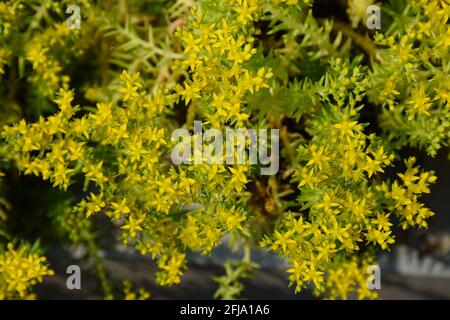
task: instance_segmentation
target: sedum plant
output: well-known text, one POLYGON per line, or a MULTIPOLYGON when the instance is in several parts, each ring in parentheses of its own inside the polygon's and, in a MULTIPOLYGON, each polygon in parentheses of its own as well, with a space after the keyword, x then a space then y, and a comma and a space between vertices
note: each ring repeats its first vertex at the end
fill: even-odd
POLYGON ((50 276, 54 274, 52 270, 48 268, 48 264, 45 257, 39 253, 38 243, 33 246, 26 244, 22 244, 16 247, 11 241, 7 246, 0 251, 0 300, 11 299, 35 299, 35 295, 31 291, 33 286, 42 281, 43 276, 50 276))
MULTIPOLYGON (((77 1, 81 14, 81 28, 73 30, 67 26, 65 12, 71 2, 13 0, 0 4, 0 91, 2 131, 0 152, 6 172, 35 176, 61 191, 59 205, 50 216, 63 241, 86 245, 94 263, 105 298, 114 298, 114 290, 98 252, 101 245, 97 230, 107 230, 110 225, 121 242, 158 262, 156 280, 162 286, 178 284, 187 268, 187 251, 208 255, 227 238, 233 247, 244 249, 244 260, 226 263, 226 275, 215 278, 219 285, 216 298, 237 299, 243 290, 240 280, 249 276, 257 266, 251 259, 251 248, 272 251, 288 263, 287 276, 296 293, 309 286, 319 296, 330 298, 377 298, 377 291, 368 289, 366 268, 375 263, 378 250, 388 250, 395 241, 394 223, 402 228, 426 228, 434 213, 419 200, 437 179, 433 172, 422 170, 415 157, 401 159, 400 149, 407 146, 426 151, 431 158, 448 143, 449 111, 448 77, 450 34, 447 26, 450 4, 446 1, 395 1, 383 4, 383 30, 370 33, 364 26, 364 9, 356 0, 341 9, 349 15, 346 23, 330 16, 319 18, 312 0, 277 0, 77 1), (202 129, 279 129, 280 143, 279 173, 269 176, 260 175, 259 164, 225 164, 223 156, 218 163, 174 164, 170 156, 177 143, 171 136, 175 129, 195 130, 195 121, 201 121, 202 129), (386 174, 388 168, 398 173, 393 179, 386 174)), ((51 275, 44 258, 8 244, 0 257, 0 267, 7 271, 28 253, 36 273, 26 278, 21 272, 0 272, 0 298, 24 298, 43 275, 51 275)), ((135 295, 130 282, 124 282, 126 298, 149 298, 145 290, 135 295)), ((194 133, 187 143, 196 146, 201 138, 194 133)), ((12 209, 4 211, 6 233, 12 209)))

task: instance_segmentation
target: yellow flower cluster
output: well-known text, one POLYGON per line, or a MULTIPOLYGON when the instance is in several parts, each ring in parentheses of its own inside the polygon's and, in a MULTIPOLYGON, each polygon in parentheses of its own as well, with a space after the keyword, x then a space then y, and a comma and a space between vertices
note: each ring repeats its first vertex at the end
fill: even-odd
POLYGON ((61 65, 58 60, 49 55, 49 53, 55 44, 50 45, 51 39, 64 39, 64 36, 67 36, 70 31, 65 24, 60 24, 57 29, 50 29, 43 35, 35 38, 25 47, 26 59, 31 63, 34 72, 30 78, 31 81, 36 85, 40 87, 44 96, 52 97, 55 91, 56 91, 60 88, 67 88, 70 78, 67 76, 60 76, 62 69, 61 65), (62 32, 62 36, 58 34, 62 32))
POLYGON ((449 143, 450 139, 450 81, 448 75, 448 64, 450 60, 450 31, 448 24, 450 5, 449 1, 431 0, 410 1, 402 14, 412 17, 401 31, 394 28, 390 29, 386 34, 380 33, 375 36, 375 42, 384 48, 379 51, 381 62, 374 64, 374 70, 368 79, 371 84, 370 97, 372 101, 387 107, 382 116, 382 126, 391 139, 402 146, 407 144, 424 148, 431 156, 435 156, 438 149, 449 143))
MULTIPOLYGON (((100 193, 93 193, 76 207, 76 211, 89 217, 109 207, 108 214, 114 219, 120 220, 125 214, 127 222, 123 228, 126 232, 124 239, 135 239, 138 232, 143 230, 143 207, 147 210, 157 210, 166 215, 175 203, 174 193, 182 200, 183 194, 186 198, 193 182, 181 185, 175 182, 178 174, 174 171, 168 176, 161 171, 164 152, 160 149, 167 144, 164 138, 164 130, 150 126, 156 116, 155 112, 161 111, 164 106, 169 104, 170 96, 164 96, 160 92, 159 98, 153 99, 141 92, 137 93, 136 88, 140 86, 136 78, 124 73, 122 77, 124 83, 123 90, 127 104, 126 109, 107 103, 98 103, 96 112, 80 118, 72 118, 80 108, 72 106, 73 92, 61 90, 55 102, 59 106, 60 112, 46 119, 42 118, 36 123, 27 125, 23 119, 17 126, 6 127, 2 134, 10 141, 16 155, 15 159, 20 169, 26 174, 40 175, 44 180, 49 179, 55 187, 66 189, 73 181, 72 177, 81 173, 85 175, 86 185, 92 183, 100 188, 100 193), (116 173, 109 172, 102 164, 109 159, 100 160, 96 156, 97 148, 87 145, 88 140, 97 144, 115 158, 116 173), (31 156, 31 152, 40 150, 38 156, 31 156)), ((154 228, 145 221, 147 231, 154 228)))
POLYGON ((204 116, 213 128, 219 128, 229 121, 233 123, 247 120, 249 115, 240 110, 245 102, 245 95, 268 87, 265 81, 271 77, 271 71, 261 67, 255 75, 243 65, 257 52, 253 46, 254 38, 250 36, 252 26, 248 26, 248 30, 242 32, 241 28, 245 21, 252 21, 261 1, 253 0, 248 7, 247 1, 230 1, 230 11, 236 11, 238 15, 237 19, 223 18, 213 22, 205 21, 205 14, 201 11, 193 12, 193 20, 188 29, 181 29, 177 32, 184 46, 185 59, 179 63, 182 68, 188 68, 191 74, 190 79, 184 82, 184 86, 178 85, 176 89, 187 105, 191 102, 190 109, 199 104, 206 107, 204 116))
POLYGON ((400 224, 403 229, 416 226, 425 228, 428 227, 427 219, 434 215, 433 212, 418 201, 418 195, 425 193, 430 193, 429 184, 436 182, 437 178, 432 171, 419 172, 419 168, 414 166, 416 160, 413 156, 405 161, 407 168, 406 173, 397 175, 402 179, 403 185, 400 185, 396 180, 390 187, 385 183, 377 188, 386 194, 386 198, 392 200, 388 210, 395 212, 400 219, 400 224))
POLYGON ((374 265, 374 260, 368 254, 362 259, 358 259, 354 257, 339 263, 328 271, 328 276, 325 284, 329 299, 339 298, 344 299, 350 298, 348 293, 355 293, 355 298, 360 299, 374 299, 378 298, 378 291, 372 290, 368 287, 368 267, 374 265))
POLYGON ((3 37, 7 37, 11 35, 11 29, 19 15, 20 10, 24 9, 23 3, 16 2, 12 4, 2 2, 0 5, 0 35, 3 37))
MULTIPOLYGON (((86 42, 79 42, 81 30, 72 29, 68 28, 66 20, 68 16, 64 13, 71 2, 65 1, 57 1, 16 0, 0 3, 0 34, 4 48, 0 48, 0 75, 3 75, 3 65, 11 50, 19 60, 10 59, 8 64, 19 73, 20 78, 26 77, 35 92, 35 97, 52 99, 57 91, 61 88, 67 88, 70 80, 69 76, 65 74, 71 59, 83 52, 86 42)), ((87 13, 91 5, 91 0, 82 0, 77 3, 87 13)))
MULTIPOLYGON (((5 143, 4 151, 22 173, 39 177, 66 191, 76 182, 84 180, 82 200, 58 218, 62 228, 73 242, 86 241, 96 250, 89 232, 93 216, 104 214, 118 226, 122 242, 157 260, 159 270, 156 278, 159 284, 169 286, 180 282, 186 267, 186 251, 192 251, 207 255, 230 233, 232 242, 245 243, 247 249, 253 241, 277 253, 292 266, 286 271, 297 292, 312 283, 317 294, 328 293, 328 298, 347 298, 355 291, 359 299, 377 297, 366 285, 366 269, 374 260, 373 246, 386 250, 394 241, 391 218, 398 217, 402 227, 426 227, 428 218, 434 214, 418 200, 436 180, 433 172, 421 172, 412 158, 406 160, 407 170, 394 182, 383 182, 380 175, 395 162, 393 148, 367 129, 358 117, 367 91, 371 100, 386 106, 381 125, 395 133, 399 130, 423 143, 430 143, 427 150, 433 154, 449 136, 449 82, 447 73, 449 34, 445 27, 449 17, 447 1, 414 1, 405 12, 417 16, 418 28, 408 27, 408 34, 377 35, 377 44, 387 47, 380 52, 384 63, 375 63, 368 79, 360 58, 353 61, 333 59, 320 81, 306 80, 301 83, 289 80, 303 78, 308 63, 323 63, 325 58, 341 55, 337 49, 340 40, 330 43, 331 25, 319 26, 311 12, 304 11, 311 0, 203 0, 198 2, 186 21, 174 21, 178 28, 167 52, 155 47, 150 32, 148 43, 127 28, 108 32, 105 52, 110 48, 108 35, 132 39, 123 48, 141 47, 157 52, 164 59, 179 59, 172 65, 165 65, 157 80, 144 81, 133 65, 119 75, 103 65, 104 86, 100 89, 87 88, 85 98, 97 102, 94 107, 75 106, 79 93, 68 89, 69 78, 61 74, 69 56, 79 54, 84 47, 69 47, 81 34, 61 24, 51 24, 24 46, 24 58, 34 70, 29 79, 59 108, 56 113, 33 122, 22 120, 14 125, 4 127, 0 134, 5 143), (170 153, 176 142, 171 140, 171 132, 179 126, 172 115, 184 112, 184 106, 187 110, 185 129, 192 129, 195 120, 204 120, 202 129, 273 127, 280 128, 283 147, 281 156, 283 175, 262 179, 256 176, 252 166, 216 164, 174 165, 170 160, 170 153), (267 27, 287 34, 278 42, 269 31, 266 36, 276 44, 273 53, 266 54, 258 21, 269 20, 267 27), (304 128, 307 134, 289 133, 283 120, 295 120, 295 126, 304 128), (300 69, 293 65, 298 59, 305 63, 300 69), (297 196, 296 200, 285 200, 286 196, 297 196), (170 77, 170 84, 162 81, 163 77, 170 77), (251 182, 251 192, 245 191, 251 182)), ((43 257, 8 245, 8 251, 0 254, 0 268, 33 264, 28 279, 24 272, 0 273, 0 291, 7 297, 26 297, 31 286, 50 273, 43 257)), ((9 34, 21 6, 0 5, 1 33, 9 34)), ((12 53, 9 47, 0 48, 0 75, 7 72, 12 53)), ((234 280, 222 279, 224 284, 240 290, 238 273, 229 268, 226 273, 234 280)), ((134 293, 126 282, 123 290, 128 299, 149 298, 146 292, 134 293)), ((247 251, 240 273, 246 274, 253 268, 247 251)), ((42 10, 50 6, 60 14, 62 6, 43 2, 42 10)), ((117 59, 104 52, 103 63, 117 59)), ((191 142, 195 145, 199 138, 195 133, 191 142)), ((222 296, 231 295, 225 288, 222 296)))
POLYGON ((137 292, 134 291, 131 282, 126 280, 127 281, 123 281, 124 300, 148 300, 150 297, 150 293, 144 289, 140 288, 137 292))
POLYGON ((29 248, 23 245, 16 248, 11 242, 7 246, 6 251, 0 252, 0 300, 21 298, 19 299, 33 299, 34 295, 30 293, 31 288, 36 284, 42 282, 43 277, 55 274, 52 270, 48 269, 47 265, 46 258, 36 253, 31 252, 29 248))
POLYGON ((373 175, 384 172, 385 167, 392 164, 395 156, 385 151, 380 139, 373 134, 367 135, 364 131, 364 125, 357 121, 359 107, 354 106, 362 96, 360 89, 365 85, 357 67, 351 69, 345 64, 333 64, 334 72, 328 76, 331 89, 324 93, 324 100, 328 102, 325 108, 317 113, 307 125, 307 131, 313 137, 308 144, 300 146, 298 152, 299 166, 295 169, 294 180, 299 182, 298 186, 301 192, 298 198, 301 211, 288 213, 282 220, 272 236, 266 236, 261 245, 285 257, 292 267, 289 271, 291 284, 295 284, 298 292, 309 283, 313 283, 317 293, 329 293, 331 298, 343 297, 355 290, 363 298, 375 297, 375 294, 368 292, 363 268, 369 260, 373 260, 373 256, 357 257, 362 243, 376 244, 386 250, 395 240, 391 229, 390 215, 395 214, 402 222, 402 226, 426 226, 426 219, 434 214, 418 200, 418 195, 429 192, 429 184, 435 182, 436 178, 432 172, 424 172, 418 175, 420 169, 413 167, 414 158, 407 161, 407 171, 399 176, 406 187, 400 186, 398 182, 390 183, 376 183, 373 179, 373 175), (352 90, 354 99, 336 104, 331 102, 340 100, 342 90, 352 90), (347 78, 356 77, 353 82, 344 81, 342 74, 347 78), (340 85, 336 87, 336 83, 347 83, 351 88, 340 85), (338 274, 342 283, 338 285, 338 274), (363 286, 355 289, 356 284, 363 286), (330 291, 328 287, 337 287, 330 291))
MULTIPOLYGON (((74 117, 81 109, 77 106, 72 106, 73 92, 61 89, 55 102, 61 110, 56 114, 29 125, 23 120, 15 126, 5 126, 2 135, 9 143, 10 152, 18 166, 25 174, 32 174, 51 181, 55 187, 67 189, 77 175, 84 174, 86 186, 99 188, 97 192, 92 192, 75 207, 74 212, 88 217, 103 212, 112 219, 122 223, 123 241, 127 244, 134 243, 139 251, 159 259, 162 272, 158 277, 159 283, 169 285, 180 281, 181 271, 184 267, 185 256, 177 249, 184 246, 207 253, 217 245, 225 232, 242 229, 244 214, 237 209, 225 205, 217 199, 224 199, 235 191, 237 183, 230 178, 223 188, 224 192, 215 199, 206 195, 215 193, 224 180, 215 179, 212 184, 209 179, 220 173, 206 164, 195 168, 173 167, 166 171, 170 142, 164 129, 158 127, 158 115, 175 101, 176 96, 163 88, 155 95, 147 94, 139 80, 139 76, 124 72, 121 77, 122 85, 118 90, 123 96, 123 106, 107 103, 98 103, 96 111, 81 117, 74 117), (184 211, 183 207, 201 203, 202 208, 190 212, 186 219, 176 218, 184 211)), ((74 223, 86 223, 75 219, 74 223)))

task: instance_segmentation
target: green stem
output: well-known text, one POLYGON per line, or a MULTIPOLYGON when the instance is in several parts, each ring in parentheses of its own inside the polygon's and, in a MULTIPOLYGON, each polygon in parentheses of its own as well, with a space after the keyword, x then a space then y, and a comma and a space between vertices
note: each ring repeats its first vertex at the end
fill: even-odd
POLYGON ((98 254, 98 248, 90 232, 85 232, 84 237, 87 243, 88 249, 89 254, 93 257, 95 266, 100 282, 105 299, 113 299, 112 289, 110 284, 107 278, 105 270, 101 262, 100 258, 98 254))
POLYGON ((30 31, 34 31, 33 30, 38 28, 40 25, 41 20, 47 15, 47 6, 50 0, 44 0, 40 5, 37 10, 36 13, 33 18, 29 25, 28 29, 26 30, 27 36, 27 37, 31 36, 30 31))
POLYGON ((346 36, 350 38, 363 50, 372 57, 379 60, 379 55, 378 51, 376 47, 369 37, 363 36, 355 31, 347 25, 338 21, 334 21, 334 29, 341 32, 346 36))
POLYGON ((250 264, 251 262, 251 247, 250 242, 246 242, 245 246, 244 247, 244 254, 243 261, 246 263, 250 264))

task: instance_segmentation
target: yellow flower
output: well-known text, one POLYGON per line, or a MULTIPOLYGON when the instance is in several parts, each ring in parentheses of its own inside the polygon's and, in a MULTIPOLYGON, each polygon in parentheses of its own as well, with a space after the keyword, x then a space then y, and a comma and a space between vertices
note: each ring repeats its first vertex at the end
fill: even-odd
POLYGON ((82 171, 87 174, 85 176, 91 180, 95 182, 101 187, 107 182, 107 178, 104 176, 102 168, 103 166, 103 161, 98 162, 100 163, 94 164, 88 163, 82 170, 82 171))
POLYGON ((348 228, 349 230, 350 226, 348 225, 344 227, 340 227, 336 219, 333 219, 333 224, 331 228, 327 228, 326 225, 321 225, 321 228, 324 230, 325 234, 330 236, 334 240, 338 240, 342 243, 344 243, 345 239, 349 238, 348 228))
POLYGON ((193 84, 189 85, 186 81, 184 84, 184 88, 183 88, 179 85, 178 84, 176 88, 178 93, 182 96, 186 103, 187 104, 192 100, 200 98, 202 96, 198 93, 200 92, 200 87, 198 87, 193 84))
POLYGON ((309 263, 307 268, 305 272, 304 280, 307 282, 312 281, 317 289, 320 290, 324 281, 324 277, 323 276, 324 272, 319 270, 318 271, 317 265, 314 260, 313 258, 309 263))
POLYGON ((244 215, 238 212, 235 212, 233 207, 231 210, 220 209, 218 215, 219 218, 225 223, 227 231, 231 231, 237 229, 243 231, 242 222, 244 222, 246 219, 244 215))
POLYGON ((78 143, 73 140, 69 140, 67 144, 69 151, 69 155, 70 153, 69 159, 70 161, 74 161, 81 160, 83 157, 84 153, 85 143, 78 143))
POLYGON ((317 145, 316 144, 312 144, 309 149, 310 154, 311 158, 307 163, 306 166, 315 166, 321 170, 327 167, 328 167, 328 163, 331 159, 331 157, 325 155, 325 151, 323 146, 317 147, 317 145))
POLYGON ((86 203, 83 199, 82 203, 82 207, 83 205, 86 209, 86 215, 88 218, 93 214, 101 211, 104 206, 106 205, 103 199, 103 194, 96 195, 92 193, 90 193, 90 201, 86 203))
POLYGON ((391 226, 392 226, 392 223, 390 223, 389 218, 390 214, 385 214, 378 212, 377 213, 377 218, 373 220, 373 222, 377 227, 377 229, 385 231, 389 231, 391 226))
POLYGON ((80 119, 74 119, 73 122, 71 129, 72 132, 76 135, 81 135, 85 137, 87 139, 89 139, 89 128, 88 121, 86 118, 82 118, 80 119))
POLYGON ((357 125, 358 122, 356 121, 350 121, 346 119, 341 122, 334 125, 335 128, 339 130, 341 136, 344 137, 353 137, 354 135, 353 130, 354 130, 359 127, 357 125))
POLYGON ((299 171, 295 174, 300 178, 300 181, 298 185, 299 188, 306 185, 307 186, 312 189, 316 187, 317 185, 321 180, 319 173, 315 172, 312 168, 308 170, 308 168, 306 167, 302 167, 301 171, 299 171))
POLYGON ((128 219, 127 224, 121 227, 122 229, 127 230, 127 234, 132 238, 136 238, 137 234, 137 232, 144 230, 143 229, 141 226, 144 220, 145 220, 144 217, 142 217, 134 218, 133 216, 129 216, 128 219))
POLYGON ((193 34, 190 32, 183 31, 182 34, 181 38, 184 44, 185 49, 184 50, 185 53, 196 53, 200 51, 200 47, 199 44, 201 43, 202 39, 198 38, 194 38, 193 34))
POLYGON ((294 231, 290 230, 289 231, 282 233, 275 231, 274 236, 275 240, 272 245, 271 249, 275 251, 280 247, 281 247, 283 254, 287 254, 287 251, 290 247, 295 245, 297 243, 292 239, 291 239, 293 232, 294 231))
POLYGON ((26 58, 33 63, 33 68, 35 69, 41 65, 45 65, 46 63, 46 53, 47 53, 49 49, 47 48, 43 48, 41 44, 35 43, 33 41, 33 43, 29 45, 26 49, 26 58))
POLYGON ((115 219, 120 219, 121 215, 130 213, 130 210, 127 205, 127 199, 125 198, 124 197, 120 203, 114 202, 111 203, 111 205, 114 210, 113 214, 115 219))
POLYGON ((236 168, 230 167, 229 169, 232 174, 232 177, 230 181, 230 185, 233 185, 235 190, 238 192, 241 192, 248 180, 245 174, 247 170, 248 169, 244 166, 239 166, 236 168))
POLYGON ((126 280, 124 281, 123 282, 124 300, 146 300, 150 298, 150 293, 144 289, 139 289, 137 293, 133 291, 132 285, 130 281, 126 280))
POLYGON ((73 91, 63 90, 65 89, 60 89, 58 96, 54 101, 59 107, 62 112, 69 115, 69 117, 73 115, 73 110, 71 106, 71 102, 72 102, 74 98, 74 94, 73 91))
POLYGON ((383 168, 382 167, 382 163, 376 159, 372 159, 371 157, 367 155, 366 158, 366 164, 364 168, 364 169, 368 174, 369 179, 371 176, 377 172, 384 172, 383 168))
POLYGON ((56 187, 60 186, 65 190, 67 189, 70 183, 70 175, 74 170, 67 167, 65 163, 61 162, 58 162, 55 167, 52 175, 53 179, 53 186, 56 187))
POLYGON ((158 265, 163 272, 158 273, 157 278, 157 282, 161 285, 170 285, 179 283, 181 281, 181 277, 182 272, 185 267, 186 257, 184 253, 179 253, 175 252, 169 257, 165 256, 158 261, 158 265))
POLYGON ((139 81, 139 73, 138 73, 131 75, 126 71, 123 71, 123 72, 120 77, 124 84, 125 85, 118 89, 124 96, 124 100, 125 102, 131 99, 138 98, 136 97, 142 96, 141 95, 138 90, 143 87, 142 86, 142 85, 139 81))
POLYGON ((339 203, 333 202, 334 200, 334 198, 330 193, 326 192, 323 197, 321 202, 315 205, 317 206, 314 206, 318 209, 323 209, 325 213, 332 214, 337 213, 340 211, 332 208, 340 207, 339 203))
POLYGON ((382 249, 387 249, 388 245, 389 245, 395 242, 394 238, 391 235, 391 231, 386 231, 379 229, 370 228, 367 231, 366 237, 367 241, 372 242, 378 243, 382 249))
POLYGON ((424 84, 421 82, 418 87, 414 88, 411 93, 411 98, 406 101, 406 104, 410 105, 412 109, 411 109, 409 118, 410 120, 414 118, 414 113, 419 113, 417 114, 423 115, 430 116, 430 110, 432 106, 431 99, 426 96, 424 84))
POLYGON ((158 192, 161 194, 167 193, 170 194, 175 194, 175 190, 172 185, 172 181, 170 177, 168 177, 161 181, 158 181, 157 184, 159 187, 158 192))
POLYGON ((48 265, 45 257, 31 251, 27 245, 22 245, 16 248, 11 242, 7 246, 6 251, 0 253, 0 300, 11 299, 25 299, 34 297, 30 293, 31 288, 36 284, 42 282, 43 276, 50 276, 54 274, 54 272, 48 268, 48 265))
POLYGON ((295 293, 296 291, 296 293, 300 292, 304 282, 303 280, 307 271, 307 267, 305 263, 306 262, 300 262, 296 260, 293 260, 291 264, 292 264, 292 268, 291 268, 286 271, 292 275, 288 276, 291 283, 296 283, 295 293))
POLYGON ((252 14, 257 10, 258 10, 259 5, 257 0, 239 0, 239 7, 232 9, 239 14, 237 21, 244 24, 244 25, 253 20, 252 14))

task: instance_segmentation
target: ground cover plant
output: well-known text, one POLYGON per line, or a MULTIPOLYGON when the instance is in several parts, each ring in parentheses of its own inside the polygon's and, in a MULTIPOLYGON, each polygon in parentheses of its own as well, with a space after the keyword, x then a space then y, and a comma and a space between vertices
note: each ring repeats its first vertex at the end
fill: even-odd
MULTIPOLYGON (((36 298, 32 287, 54 273, 45 256, 46 243, 84 245, 93 261, 104 298, 149 298, 147 291, 133 289, 131 282, 113 283, 101 263, 102 236, 112 237, 158 263, 157 282, 164 287, 179 284, 187 267, 187 252, 208 255, 226 239, 231 248, 244 251, 243 260, 227 262, 224 275, 219 277, 216 298, 238 299, 243 289, 241 281, 259 267, 252 261, 251 250, 268 250, 290 264, 285 273, 297 293, 308 287, 318 296, 326 298, 377 298, 378 293, 367 286, 367 268, 376 264, 376 254, 393 246, 398 229, 426 228, 434 213, 420 199, 438 179, 433 171, 424 170, 416 157, 402 157, 404 149, 420 151, 431 157, 446 151, 450 140, 450 30, 448 23, 450 4, 448 0, 381 1, 243 0, 150 0, 90 1, 11 0, 0 2, 0 299, 36 298), (278 130, 279 150, 277 173, 262 174, 263 163, 228 163, 216 152, 215 159, 174 163, 172 153, 178 142, 172 132, 182 128, 191 134, 183 146, 194 149, 202 143, 194 123, 200 123, 200 131, 233 129, 278 130), (368 8, 374 4, 380 11, 380 28, 370 28, 373 17, 368 8)), ((243 150, 233 148, 235 155, 237 159, 243 150)), ((273 143, 266 153, 275 154, 273 143)))

